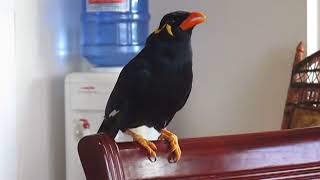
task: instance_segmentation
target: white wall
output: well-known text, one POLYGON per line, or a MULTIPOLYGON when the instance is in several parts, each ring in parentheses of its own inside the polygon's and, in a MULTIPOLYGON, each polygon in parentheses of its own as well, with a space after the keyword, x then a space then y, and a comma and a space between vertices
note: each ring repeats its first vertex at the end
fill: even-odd
POLYGON ((64 156, 64 75, 76 69, 79 55, 79 21, 80 1, 76 0, 70 0, 66 1, 62 0, 49 1, 39 0, 16 0, 15 8, 16 40, 15 54, 16 66, 17 94, 17 124, 18 158, 18 180, 63 180, 65 175, 64 156))
POLYGON ((182 137, 189 137, 272 130, 280 128, 293 59, 296 46, 300 40, 305 41, 307 36, 306 21, 306 1, 296 0, 238 0, 204 0, 200 1, 188 0, 181 1, 177 0, 162 0, 160 1, 151 1, 151 9, 152 15, 151 27, 156 27, 163 14, 172 11, 179 9, 183 10, 202 11, 208 16, 207 23, 195 28, 192 41, 194 53, 194 87, 186 107, 177 116, 170 125, 172 130, 182 137))
POLYGON ((14 19, 13 2, 9 0, 4 0, 6 1, 2 1, 0 8, 0 37, 1 41, 0 46, 1 51, 0 56, 1 60, 0 61, 1 68, 0 75, 0 97, 1 101, 0 106, 0 120, 1 124, 0 139, 0 180, 15 180, 17 171, 16 170, 16 130, 15 107, 16 101, 15 92, 16 90, 14 53, 14 19))
POLYGON ((319 0, 308 0, 307 3, 307 55, 311 55, 312 54, 318 50, 319 39, 318 34, 319 33, 318 30, 319 23, 318 22, 319 17, 318 16, 318 11, 320 7, 319 0))

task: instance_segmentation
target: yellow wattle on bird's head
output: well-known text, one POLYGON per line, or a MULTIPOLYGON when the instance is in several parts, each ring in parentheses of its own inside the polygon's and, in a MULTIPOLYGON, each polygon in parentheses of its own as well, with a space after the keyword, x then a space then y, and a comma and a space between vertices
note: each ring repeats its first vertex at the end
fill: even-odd
POLYGON ((158 28, 153 32, 156 34, 157 34, 161 32, 163 30, 161 29, 165 29, 163 28, 166 27, 166 29, 169 35, 174 36, 174 34, 173 34, 171 25, 167 24, 166 23, 163 27, 162 25, 162 28, 158 29, 160 28, 158 28))

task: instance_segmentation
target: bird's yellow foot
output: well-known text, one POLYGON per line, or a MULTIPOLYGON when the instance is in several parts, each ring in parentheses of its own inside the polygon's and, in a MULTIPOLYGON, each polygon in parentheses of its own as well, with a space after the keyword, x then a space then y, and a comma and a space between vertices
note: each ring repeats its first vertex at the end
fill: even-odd
POLYGON ((162 129, 161 132, 161 134, 158 139, 161 140, 165 140, 169 141, 171 148, 170 153, 172 153, 172 155, 170 155, 170 160, 172 159, 174 162, 178 161, 181 157, 181 151, 180 147, 178 143, 178 139, 176 135, 169 131, 165 129, 162 129))
POLYGON ((126 130, 125 132, 129 135, 137 142, 143 147, 147 150, 150 155, 151 156, 156 158, 156 155, 157 157, 155 150, 156 152, 157 148, 155 144, 145 139, 140 135, 130 130, 126 130))

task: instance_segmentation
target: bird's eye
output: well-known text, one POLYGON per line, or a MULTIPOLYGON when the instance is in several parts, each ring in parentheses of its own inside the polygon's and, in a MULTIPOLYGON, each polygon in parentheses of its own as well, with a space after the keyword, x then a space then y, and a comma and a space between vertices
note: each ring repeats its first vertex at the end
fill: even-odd
POLYGON ((171 19, 168 21, 168 24, 172 24, 171 25, 175 24, 175 20, 171 19))

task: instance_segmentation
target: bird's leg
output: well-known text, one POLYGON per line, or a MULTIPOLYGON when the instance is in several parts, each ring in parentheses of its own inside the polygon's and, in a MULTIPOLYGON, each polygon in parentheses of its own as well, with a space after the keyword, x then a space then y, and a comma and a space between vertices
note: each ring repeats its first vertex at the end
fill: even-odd
POLYGON ((151 156, 156 157, 156 152, 154 151, 158 149, 157 148, 155 144, 145 139, 140 135, 128 129, 124 132, 129 135, 142 146, 148 151, 151 156))
POLYGON ((165 129, 162 129, 161 132, 161 134, 158 139, 161 140, 165 139, 165 140, 169 141, 171 148, 170 153, 173 153, 174 157, 175 157, 174 161, 178 161, 180 159, 181 155, 181 151, 180 147, 178 143, 178 139, 176 135, 169 131, 165 129))

